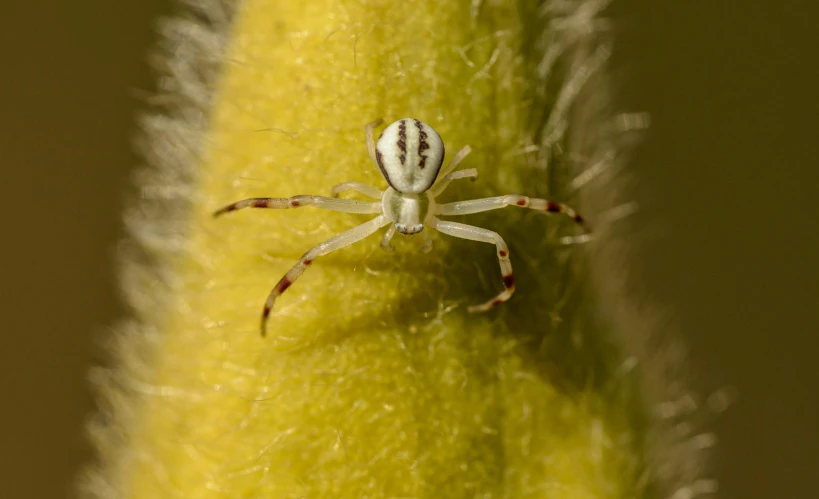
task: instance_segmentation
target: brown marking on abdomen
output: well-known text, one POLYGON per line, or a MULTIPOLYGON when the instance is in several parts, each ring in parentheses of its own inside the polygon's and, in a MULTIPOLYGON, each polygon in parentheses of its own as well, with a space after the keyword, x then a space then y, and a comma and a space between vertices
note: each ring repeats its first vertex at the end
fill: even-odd
POLYGON ((406 132, 406 123, 404 119, 399 122, 399 129, 398 133, 399 139, 397 145, 402 154, 399 156, 402 166, 405 162, 406 156, 406 141, 407 137, 406 132))
POLYGON ((419 135, 418 154, 420 159, 419 168, 424 170, 427 157, 422 154, 424 150, 429 149, 429 145, 426 140, 427 139, 427 135, 423 128, 423 124, 418 120, 416 118, 415 123, 416 127, 419 131, 419 135))
POLYGON ((391 180, 384 166, 383 161, 383 156, 380 150, 376 146, 376 152, 375 152, 377 164, 381 172, 382 176, 393 189, 395 188, 391 181, 391 180))

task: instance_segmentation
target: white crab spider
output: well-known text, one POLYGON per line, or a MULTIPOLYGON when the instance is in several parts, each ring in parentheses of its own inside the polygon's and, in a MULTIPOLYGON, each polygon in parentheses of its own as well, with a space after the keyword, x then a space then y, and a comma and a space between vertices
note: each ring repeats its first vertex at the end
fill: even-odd
MULTIPOLYGON (((332 197, 301 195, 288 198, 250 198, 228 205, 214 213, 214 217, 246 207, 283 209, 309 206, 347 213, 378 214, 376 218, 338 235, 310 249, 280 280, 270 293, 264 306, 260 332, 265 336, 267 319, 277 298, 319 257, 352 244, 367 237, 386 225, 391 225, 380 242, 383 250, 391 250, 390 240, 396 232, 407 235, 417 234, 427 226, 454 237, 495 244, 505 290, 485 303, 469 307, 469 312, 480 312, 488 310, 510 298, 515 289, 514 278, 507 245, 497 232, 456 222, 439 220, 438 216, 473 214, 513 205, 548 212, 566 214, 588 232, 582 217, 568 206, 553 201, 517 195, 508 195, 442 204, 437 204, 435 200, 453 180, 478 177, 476 168, 453 171, 471 150, 469 146, 463 147, 440 173, 444 157, 444 145, 438 133, 427 124, 412 118, 405 118, 389 124, 375 143, 373 129, 381 123, 380 119, 365 126, 367 147, 371 159, 379 168, 389 187, 384 191, 356 182, 347 182, 332 187, 332 197), (370 202, 337 198, 340 192, 352 190, 380 201, 370 202)), ((432 242, 428 234, 424 233, 424 253, 432 250, 432 242)))

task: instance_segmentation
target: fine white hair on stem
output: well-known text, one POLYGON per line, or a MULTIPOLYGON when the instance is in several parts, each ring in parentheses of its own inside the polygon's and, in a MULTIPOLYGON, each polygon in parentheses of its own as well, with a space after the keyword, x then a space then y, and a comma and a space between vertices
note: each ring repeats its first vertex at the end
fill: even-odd
POLYGON ((687 387, 686 347, 674 333, 673 324, 656 305, 632 289, 622 269, 638 263, 629 258, 632 236, 625 236, 637 206, 628 197, 628 177, 622 173, 628 157, 628 147, 635 135, 649 126, 649 115, 641 112, 617 113, 612 108, 610 83, 605 70, 611 52, 610 21, 600 15, 614 0, 547 0, 542 3, 539 12, 549 25, 537 43, 540 55, 534 71, 539 79, 536 92, 548 98, 551 89, 560 88, 545 116, 541 133, 533 143, 523 145, 536 156, 535 168, 553 175, 551 165, 567 149, 573 157, 583 158, 562 189, 566 193, 579 196, 584 211, 599 219, 601 234, 562 237, 560 243, 590 248, 592 279, 600 284, 605 308, 614 320, 625 355, 639 368, 646 407, 677 405, 675 401, 688 400, 687 410, 677 410, 672 417, 653 416, 646 440, 647 466, 646 480, 656 484, 662 498, 698 497, 714 493, 717 482, 708 477, 708 461, 713 439, 704 438, 702 429, 714 416, 687 387))
POLYGON ((181 0, 177 14, 158 22, 159 48, 150 60, 158 75, 157 95, 146 100, 152 108, 141 117, 141 133, 135 142, 147 164, 134 177, 139 190, 125 215, 126 239, 120 245, 121 279, 126 301, 132 307, 132 319, 122 322, 105 346, 112 356, 109 364, 92 370, 90 380, 97 394, 97 415, 88 423, 88 433, 97 453, 96 462, 86 468, 78 479, 79 494, 85 498, 114 499, 132 496, 125 478, 136 456, 128 443, 139 426, 140 408, 146 399, 168 393, 166 387, 154 387, 151 360, 158 347, 161 334, 151 322, 174 294, 175 278, 171 266, 175 256, 183 251, 187 220, 183 215, 191 201, 197 179, 197 165, 201 158, 215 83, 220 73, 234 15, 239 3, 234 0, 181 0))

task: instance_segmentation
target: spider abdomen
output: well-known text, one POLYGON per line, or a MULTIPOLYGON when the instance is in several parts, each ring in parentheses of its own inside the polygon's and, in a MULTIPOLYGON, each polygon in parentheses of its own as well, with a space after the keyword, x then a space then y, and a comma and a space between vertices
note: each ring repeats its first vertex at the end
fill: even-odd
POLYGON ((376 160, 383 176, 392 188, 401 193, 418 194, 428 190, 435 181, 444 158, 444 145, 438 133, 427 124, 412 118, 404 118, 387 126, 376 143, 376 160))

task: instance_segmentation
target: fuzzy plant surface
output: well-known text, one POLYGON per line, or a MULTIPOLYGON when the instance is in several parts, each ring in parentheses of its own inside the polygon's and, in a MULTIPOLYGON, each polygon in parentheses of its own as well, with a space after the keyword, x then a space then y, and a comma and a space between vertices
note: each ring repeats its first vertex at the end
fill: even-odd
POLYGON ((698 495, 711 482, 696 482, 699 466, 683 469, 664 458, 653 442, 665 444, 645 394, 641 362, 621 340, 598 282, 591 248, 606 240, 614 203, 585 190, 617 169, 617 119, 606 112, 607 89, 601 72, 609 53, 608 24, 598 18, 603 1, 518 0, 452 1, 338 0, 187 1, 176 17, 163 22, 156 109, 144 117, 141 146, 148 164, 138 175, 139 194, 125 218, 131 238, 123 244, 123 288, 134 313, 111 337, 112 365, 93 371, 100 409, 89 430, 100 455, 82 479, 85 498, 631 498, 698 495), (509 244, 518 288, 512 300, 484 314, 470 314, 466 310, 503 290, 494 246, 432 233, 435 250, 424 255, 420 237, 396 237, 394 253, 380 250, 378 234, 317 260, 275 304, 265 339, 258 334, 262 306, 272 287, 307 249, 367 220, 367 215, 342 214, 306 207, 295 210, 245 210, 214 219, 213 211, 240 198, 329 194, 332 186, 349 180, 387 187, 365 150, 364 125, 380 117, 389 122, 408 116, 435 127, 451 155, 466 144, 473 149, 460 168, 477 168, 479 180, 452 184, 442 202, 514 193, 566 202, 582 212, 601 236, 577 245, 578 230, 569 218, 513 208, 453 219, 498 231, 509 244))

